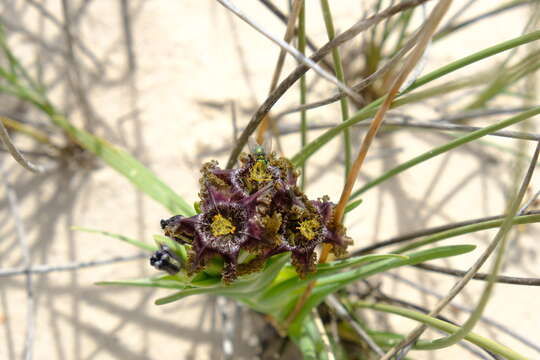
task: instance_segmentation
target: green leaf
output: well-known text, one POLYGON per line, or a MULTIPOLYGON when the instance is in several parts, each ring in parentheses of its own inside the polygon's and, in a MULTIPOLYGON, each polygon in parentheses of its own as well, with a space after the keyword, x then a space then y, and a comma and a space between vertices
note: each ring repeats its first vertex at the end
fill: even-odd
POLYGON ((52 114, 51 118, 54 123, 62 128, 70 134, 79 144, 99 157, 110 166, 129 180, 139 189, 167 208, 172 213, 187 216, 195 215, 193 208, 187 202, 164 183, 151 171, 124 150, 113 145, 102 139, 74 126, 70 123, 63 116, 56 114, 52 114))
POLYGON ((454 246, 446 246, 407 254, 407 259, 394 258, 381 260, 343 272, 336 273, 320 272, 302 279, 296 277, 274 285, 262 293, 253 301, 256 310, 270 314, 280 321, 284 320, 298 299, 303 293, 309 282, 317 279, 317 283, 314 288, 312 294, 305 304, 291 327, 291 331, 298 331, 302 320, 314 306, 318 305, 328 294, 332 293, 357 280, 398 267, 406 265, 412 265, 438 258, 444 258, 467 253, 475 249, 475 245, 456 245, 454 246))
POLYGON ((153 252, 157 250, 157 247, 151 244, 148 244, 138 240, 132 239, 122 235, 99 230, 92 229, 80 227, 75 226, 70 229, 84 232, 91 233, 95 233, 103 235, 117 239, 131 244, 141 249, 153 252))
MULTIPOLYGON (((413 319, 448 333, 453 333, 459 330, 461 328, 442 320, 437 319, 416 311, 395 306, 383 304, 370 303, 362 301, 359 301, 354 304, 358 306, 388 313, 391 313, 413 319)), ((472 343, 477 345, 494 353, 502 356, 507 359, 518 360, 526 360, 527 358, 511 349, 507 347, 471 332, 464 338, 472 343)), ((422 349, 424 343, 417 343, 416 349, 422 349)))
POLYGON ((360 199, 358 200, 353 201, 349 203, 348 203, 345 209, 345 213, 347 213, 353 210, 360 205, 363 201, 364 200, 360 199))
POLYGON ((387 259, 399 259, 406 260, 410 258, 406 255, 392 254, 372 254, 368 255, 360 256, 350 258, 317 265, 317 272, 326 272, 327 275, 330 272, 336 273, 345 268, 356 266, 375 261, 387 259))
POLYGON ((321 335, 316 326, 312 315, 305 319, 300 333, 290 336, 291 340, 296 343, 302 354, 304 360, 326 360, 329 358, 326 354, 325 347, 321 335))
POLYGON ((253 298, 253 295, 261 292, 265 288, 269 286, 289 259, 290 255, 287 253, 273 256, 266 263, 265 268, 262 272, 250 274, 239 278, 233 283, 229 285, 222 284, 219 280, 210 286, 199 287, 185 290, 160 299, 156 300, 156 305, 161 305, 176 301, 192 295, 205 294, 212 294, 229 296, 241 300, 246 303, 251 303, 250 298, 253 298))
POLYGON ((182 260, 184 264, 187 262, 188 258, 187 252, 185 246, 173 240, 166 236, 158 234, 154 234, 156 235, 153 235, 154 241, 159 245, 165 245, 175 253, 182 260))
MULTIPOLYGON (((459 69, 471 64, 512 48, 540 39, 540 30, 538 30, 495 45, 453 62, 419 78, 409 87, 394 101, 393 106, 400 100, 406 100, 401 96, 432 81, 459 69)), ((337 126, 330 129, 315 139, 303 148, 291 159, 294 165, 299 167, 312 155, 345 129, 362 120, 369 118, 375 114, 380 104, 384 101, 384 97, 382 97, 366 106, 355 114, 349 119, 337 126)))
POLYGON ((175 289, 183 289, 190 285, 184 283, 179 277, 167 275, 165 276, 152 277, 146 278, 129 280, 115 281, 101 281, 94 284, 99 285, 129 286, 148 287, 153 287, 175 289))
POLYGON ((420 163, 428 160, 467 143, 499 130, 530 118, 540 113, 540 106, 539 106, 523 112, 515 116, 500 122, 472 132, 466 135, 457 138, 443 145, 430 150, 412 159, 405 162, 383 174, 357 190, 351 195, 350 199, 357 197, 364 193, 368 190, 402 172, 420 163))

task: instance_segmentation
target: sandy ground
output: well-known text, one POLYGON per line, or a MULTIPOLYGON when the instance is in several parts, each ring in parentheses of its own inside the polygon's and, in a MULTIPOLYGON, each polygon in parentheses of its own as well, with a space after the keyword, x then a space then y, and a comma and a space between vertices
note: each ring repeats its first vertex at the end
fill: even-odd
MULTIPOLYGON (((65 110, 69 118, 133 153, 190 202, 196 200, 198 171, 201 162, 214 158, 224 164, 228 153, 216 151, 230 144, 233 136, 229 103, 235 101, 240 126, 246 123, 256 106, 264 99, 278 52, 273 44, 230 15, 215 1, 68 1, 73 42, 70 50, 64 34, 62 9, 59 1, 46 1, 40 6, 22 1, 1 1, 0 15, 16 51, 51 88, 51 98, 65 110)), ((129 288, 97 287, 95 281, 141 277, 154 273, 144 258, 140 260, 78 270, 31 276, 35 313, 33 351, 34 359, 218 359, 222 356, 220 317, 213 298, 196 297, 158 308, 152 301, 168 292, 129 288)), ((54 169, 38 177, 25 171, 4 155, 0 160, 4 175, 16 195, 32 265, 60 265, 138 254, 134 248, 111 239, 69 230, 73 225, 101 229, 149 241, 159 230, 159 219, 170 216, 165 209, 132 188, 129 182, 104 165, 96 169, 54 169)), ((348 227, 357 244, 365 244, 426 227, 501 213, 514 163, 472 144, 461 151, 442 156, 366 194, 363 205, 348 218, 348 227)), ((20 359, 23 352, 27 313, 26 276, 0 277, 0 359, 20 359)), ((485 314, 539 344, 540 324, 537 314, 539 289, 500 284, 485 314)), ((440 64, 520 34, 524 14, 517 11, 492 21, 490 27, 478 26, 445 42, 446 46, 432 46, 426 72, 440 64)), ((420 130, 382 137, 375 145, 361 182, 445 141, 449 138, 420 130)), ((334 164, 341 158, 339 142, 335 142, 314 157, 308 169, 309 195, 315 197, 327 194, 336 200, 342 183, 342 169, 334 164)), ((538 276, 539 257, 536 236, 539 227, 528 225, 513 235, 504 274, 520 276, 538 276)), ((0 186, 0 266, 5 269, 24 265, 5 185, 0 186)), ((443 294, 451 287, 452 279, 441 275, 428 275, 412 268, 393 272, 443 294)), ((384 277, 380 279, 384 290, 428 307, 435 301, 406 285, 384 277)), ((447 242, 479 244, 474 253, 444 263, 466 270, 494 233, 485 232, 447 242)), ((276 34, 283 34, 283 26, 254 1, 236 2, 276 34)), ((340 30, 350 26, 361 9, 358 1, 340 1, 336 13, 340 30)), ((240 358, 253 358, 258 346, 249 340, 249 318, 243 311, 242 339, 236 346, 240 358)), ((538 353, 487 327, 479 326, 476 331, 509 345, 531 358, 538 358, 538 353)), ((325 39, 318 3, 308 12, 308 25, 319 45, 325 39)), ((474 281, 455 303, 473 307, 483 284, 474 281)), ((312 121, 339 121, 338 104, 312 113, 312 121)), ((400 111, 425 120, 438 116, 433 103, 428 108, 406 107, 400 111)), ((390 324, 380 318, 381 329, 390 325, 404 333, 415 324, 393 316, 390 324)), ((437 359, 469 358, 469 354, 457 346, 437 354, 437 359)), ((32 116, 23 106, 3 96, 6 112, 32 116)), ((292 156, 299 147, 296 135, 284 138, 285 153, 292 156)), ((297 102, 295 93, 278 102, 278 110, 297 102)), ((482 70, 484 65, 474 65, 461 74, 482 70)), ((22 137, 15 138, 21 147, 29 143, 22 137)), ((299 120, 294 115, 286 120, 292 124, 299 120)), ((317 91, 322 92, 329 87, 320 83, 317 91)), ((416 358, 431 358, 425 354, 414 354, 416 358)), ((455 1, 454 10, 465 1, 455 1)), ((508 146, 512 141, 498 140, 508 146)))

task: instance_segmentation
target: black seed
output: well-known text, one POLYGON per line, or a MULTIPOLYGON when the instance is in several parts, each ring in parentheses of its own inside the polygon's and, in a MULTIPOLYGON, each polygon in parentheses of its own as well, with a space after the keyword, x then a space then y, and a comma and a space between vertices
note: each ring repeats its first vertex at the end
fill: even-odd
POLYGON ((161 249, 156 251, 150 258, 150 264, 157 269, 165 271, 170 274, 173 275, 180 271, 180 264, 175 258, 175 256, 170 253, 170 249, 166 246, 162 246, 161 249))
POLYGON ((164 229, 165 229, 166 225, 167 227, 168 222, 167 220, 163 220, 163 218, 160 222, 161 228, 164 229))

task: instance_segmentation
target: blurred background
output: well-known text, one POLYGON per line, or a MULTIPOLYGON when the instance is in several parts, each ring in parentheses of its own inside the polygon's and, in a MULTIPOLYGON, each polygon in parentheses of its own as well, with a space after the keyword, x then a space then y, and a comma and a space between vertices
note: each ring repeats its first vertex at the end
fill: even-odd
MULTIPOLYGON (((225 323, 233 326, 234 359, 298 358, 293 345, 283 341, 262 318, 221 298, 198 296, 160 307, 152 303, 167 290, 95 286, 96 281, 135 278, 155 273, 145 255, 127 244, 99 235, 73 231, 74 225, 103 230, 150 242, 152 235, 160 232, 159 221, 172 215, 166 209, 135 189, 125 178, 79 147, 30 104, 0 90, 0 113, 38 130, 61 148, 54 157, 31 137, 12 130, 12 139, 32 160, 46 167, 46 172, 36 175, 22 168, 5 152, 0 153, 0 359, 222 359, 225 323)), ((215 158, 224 166, 236 136, 266 97, 279 48, 213 1, 121 0, 73 0, 19 1, 1 0, 0 18, 6 42, 34 79, 44 86, 49 99, 75 124, 129 151, 189 202, 197 201, 199 169, 202 163, 215 158)), ((486 147, 475 142, 434 159, 364 194, 362 205, 349 214, 346 224, 358 247, 430 227, 503 213, 518 160, 500 147, 514 148, 531 155, 529 146, 511 138, 488 139, 495 145, 486 147)), ((499 284, 484 315, 493 322, 482 322, 474 331, 510 346, 531 358, 539 358, 540 322, 537 314, 539 289, 534 287, 499 284), (527 339, 537 350, 502 331, 501 327, 527 339)), ((533 7, 519 5, 471 25, 430 46, 423 73, 524 32, 533 7)), ((385 132, 376 139, 358 183, 358 187, 402 162, 452 139, 444 132, 408 129, 385 132)), ((385 292, 429 309, 452 286, 455 278, 414 268, 395 270, 371 280, 385 292)), ((326 194, 337 202, 343 182, 341 139, 336 139, 310 159, 307 171, 307 192, 312 199, 326 194)), ((503 275, 539 277, 538 225, 519 225, 512 234, 503 275)), ((390 111, 394 117, 424 121, 441 119, 461 107, 471 88, 390 111)), ((375 1, 344 0, 332 3, 337 33, 373 12, 375 1)), ((282 38, 286 25, 260 1, 235 1, 240 8, 268 30, 282 38)), ((486 7, 505 2, 456 0, 440 26, 457 24, 486 12, 486 7)), ((361 53, 369 36, 368 32, 343 46, 346 72, 353 84, 361 78, 365 61, 361 53)), ((495 233, 491 230, 455 238, 451 243, 473 243, 479 246, 474 252, 438 264, 466 271, 495 233)), ((509 93, 492 100, 487 108, 509 110, 498 115, 474 118, 472 125, 482 126, 507 117, 509 111, 538 101, 535 91, 535 98, 524 100, 509 93)), ((299 151, 298 113, 280 117, 282 151, 289 157, 299 151)), ((306 24, 316 47, 328 41, 318 2, 307 1, 306 24)), ((445 312, 458 319, 468 318, 461 308, 474 308, 483 283, 473 281, 445 312)), ((379 328, 407 334, 416 324, 412 321, 366 311, 364 316, 379 328)), ((444 82, 457 81, 497 66, 507 60, 507 52, 465 68, 444 78, 444 82)), ((338 103, 309 111, 310 124, 335 124, 341 121, 338 103)), ((310 72, 308 76, 308 99, 312 102, 332 94, 333 86, 310 72)), ((471 358, 467 349, 455 347, 434 353, 411 352, 414 359, 440 359, 471 358)), ((295 85, 274 108, 277 114, 298 104, 298 89, 295 85)), ((365 128, 357 127, 351 133, 356 150, 365 128)), ((287 55, 284 76, 297 64, 287 55)), ((271 1, 286 14, 288 1, 271 1)), ((530 195, 536 192, 540 183, 536 175, 531 184, 530 195)), ((536 121, 529 121, 527 131, 535 133, 536 121)), ((420 12, 411 21, 420 25, 422 18, 420 12)), ((322 130, 312 130, 308 138, 314 139, 322 130)), ((383 9, 395 1, 381 1, 383 9)))

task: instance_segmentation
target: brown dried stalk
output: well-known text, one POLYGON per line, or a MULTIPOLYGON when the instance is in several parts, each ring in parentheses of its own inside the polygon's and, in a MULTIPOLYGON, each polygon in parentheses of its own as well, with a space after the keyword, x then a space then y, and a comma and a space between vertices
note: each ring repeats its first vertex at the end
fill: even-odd
MULTIPOLYGON (((295 24, 298 18, 301 9, 303 4, 303 0, 295 0, 292 7, 291 13, 289 16, 286 29, 286 32, 284 36, 284 42, 290 43, 295 34, 295 24)), ((286 53, 285 49, 281 48, 272 79, 269 91, 269 95, 274 91, 277 85, 284 63, 286 53)), ((269 124, 271 120, 268 114, 266 114, 263 119, 258 129, 256 138, 258 143, 261 144, 264 142, 264 136, 269 124)))
MULTIPOLYGON (((251 134, 255 131, 262 120, 268 113, 272 107, 295 82, 311 68, 304 64, 300 64, 295 70, 284 79, 257 110, 240 136, 232 151, 226 166, 229 169, 234 166, 239 155, 246 144, 251 134)), ((378 13, 365 19, 360 20, 347 30, 334 38, 323 46, 309 58, 314 62, 318 62, 324 58, 333 48, 342 44, 352 39, 362 32, 389 17, 413 7, 417 6, 431 0, 405 0, 378 13)))
MULTIPOLYGON (((394 81, 383 103, 376 114, 366 135, 362 143, 357 157, 351 168, 339 202, 336 207, 334 220, 337 225, 341 223, 345 211, 345 207, 352 192, 353 186, 372 142, 383 122, 384 116, 401 87, 422 56, 443 16, 447 12, 452 0, 441 0, 436 6, 418 33, 416 45, 407 59, 400 72, 394 81)), ((315 285, 315 281, 311 281, 299 300, 285 321, 286 326, 292 322, 310 295, 315 285)), ((326 263, 331 247, 325 243, 319 259, 319 263, 326 263)))

